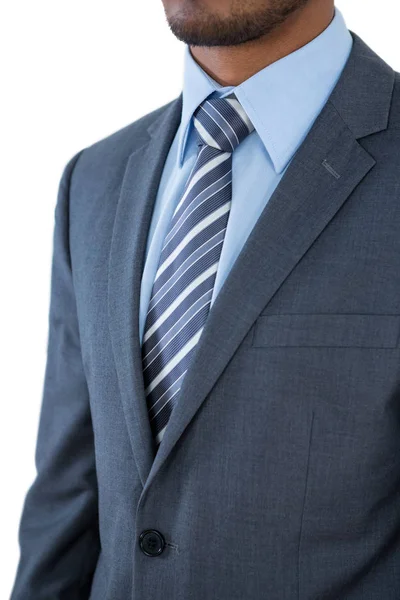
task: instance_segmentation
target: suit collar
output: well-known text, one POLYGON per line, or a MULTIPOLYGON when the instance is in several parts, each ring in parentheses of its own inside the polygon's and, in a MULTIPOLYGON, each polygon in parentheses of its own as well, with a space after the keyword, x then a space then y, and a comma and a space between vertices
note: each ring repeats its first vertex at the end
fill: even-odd
POLYGON ((391 67, 368 46, 358 35, 351 31, 353 42, 353 47, 345 68, 329 99, 329 101, 336 109, 353 134, 356 139, 381 131, 387 127, 391 103, 391 99, 394 82, 395 73, 391 67))

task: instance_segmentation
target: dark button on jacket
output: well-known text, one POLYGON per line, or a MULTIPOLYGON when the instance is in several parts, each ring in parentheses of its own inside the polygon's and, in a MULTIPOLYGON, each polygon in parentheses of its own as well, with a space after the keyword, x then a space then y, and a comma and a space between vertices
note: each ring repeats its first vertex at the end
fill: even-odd
POLYGON ((165 546, 165 541, 163 536, 159 531, 150 529, 142 532, 139 537, 139 544, 141 549, 143 553, 150 557, 157 556, 162 553, 165 546))

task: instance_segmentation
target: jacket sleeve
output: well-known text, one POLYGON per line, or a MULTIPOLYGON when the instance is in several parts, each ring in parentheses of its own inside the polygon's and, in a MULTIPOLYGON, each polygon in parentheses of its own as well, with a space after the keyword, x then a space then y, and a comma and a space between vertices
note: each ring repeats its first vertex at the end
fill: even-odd
POLYGON ((19 527, 20 557, 10 600, 88 600, 93 576, 100 550, 98 527, 98 505, 93 432, 90 411, 88 390, 82 361, 69 248, 69 190, 72 173, 81 153, 77 153, 65 167, 60 183, 54 215, 53 249, 51 272, 51 284, 46 364, 35 456, 36 476, 26 494, 19 527))

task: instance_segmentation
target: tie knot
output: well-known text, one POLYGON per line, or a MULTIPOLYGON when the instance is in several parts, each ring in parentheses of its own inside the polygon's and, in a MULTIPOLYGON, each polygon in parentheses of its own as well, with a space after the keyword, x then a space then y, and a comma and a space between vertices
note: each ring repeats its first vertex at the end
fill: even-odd
POLYGON ((194 126, 201 142, 225 152, 232 152, 246 136, 255 129, 246 113, 234 94, 231 95, 224 98, 215 97, 204 100, 199 106, 194 113, 194 126))

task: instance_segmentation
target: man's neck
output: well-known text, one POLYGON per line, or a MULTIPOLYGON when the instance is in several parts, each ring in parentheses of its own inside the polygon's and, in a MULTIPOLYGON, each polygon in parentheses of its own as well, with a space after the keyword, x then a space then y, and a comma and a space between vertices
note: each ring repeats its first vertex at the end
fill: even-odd
POLYGON ((334 15, 334 9, 333 0, 310 0, 305 6, 288 17, 285 22, 264 37, 234 46, 215 46, 211 47, 197 46, 191 46, 190 51, 193 57, 203 69, 207 73, 222 86, 238 85, 262 69, 305 45, 320 34, 330 23, 334 15))

